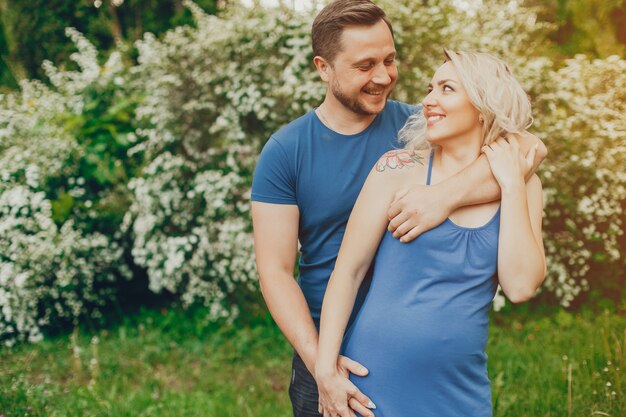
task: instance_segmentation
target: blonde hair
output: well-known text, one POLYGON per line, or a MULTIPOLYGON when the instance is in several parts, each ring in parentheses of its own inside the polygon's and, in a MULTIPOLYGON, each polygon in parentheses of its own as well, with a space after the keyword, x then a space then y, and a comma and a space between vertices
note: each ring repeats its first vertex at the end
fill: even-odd
MULTIPOLYGON (((483 133, 482 144, 487 145, 506 133, 521 133, 532 125, 531 105, 527 95, 507 64, 500 59, 488 53, 474 52, 457 52, 449 50, 444 50, 446 60, 453 63, 460 80, 472 104, 479 112, 483 120, 483 133)), ((399 139, 405 148, 417 150, 431 148, 430 144, 425 140, 426 126, 426 119, 421 111, 410 116, 405 125, 399 132, 399 139)))

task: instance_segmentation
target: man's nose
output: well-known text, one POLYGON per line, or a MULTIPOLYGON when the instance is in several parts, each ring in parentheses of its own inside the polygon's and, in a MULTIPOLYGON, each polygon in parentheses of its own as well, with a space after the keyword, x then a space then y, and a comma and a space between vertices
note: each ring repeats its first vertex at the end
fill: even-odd
POLYGON ((379 85, 387 85, 391 83, 392 79, 391 75, 389 73, 390 69, 383 63, 376 66, 374 75, 372 79, 372 82, 379 85))

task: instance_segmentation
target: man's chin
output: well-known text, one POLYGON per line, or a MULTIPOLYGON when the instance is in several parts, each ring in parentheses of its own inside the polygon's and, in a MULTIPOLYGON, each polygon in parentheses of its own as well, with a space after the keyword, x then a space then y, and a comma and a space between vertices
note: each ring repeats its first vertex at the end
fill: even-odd
POLYGON ((359 104, 359 108, 365 112, 369 114, 377 114, 381 112, 385 108, 388 96, 374 96, 371 98, 367 97, 364 99, 360 100, 359 104))
POLYGON ((378 103, 366 103, 368 104, 362 106, 365 112, 366 112, 371 115, 375 115, 378 114, 383 111, 386 105, 387 100, 385 97, 385 99, 378 103))

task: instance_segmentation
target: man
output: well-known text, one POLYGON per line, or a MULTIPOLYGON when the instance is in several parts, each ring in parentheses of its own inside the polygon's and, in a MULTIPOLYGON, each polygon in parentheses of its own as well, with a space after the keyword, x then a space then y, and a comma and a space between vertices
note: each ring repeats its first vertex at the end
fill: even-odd
MULTIPOLYGON (((388 99, 398 78, 392 27, 382 10, 368 0, 337 0, 325 7, 314 20, 312 31, 314 63, 321 78, 328 86, 324 101, 319 107, 287 125, 271 137, 265 146, 257 164, 252 187, 252 212, 257 264, 263 296, 274 319, 295 350, 290 392, 294 416, 319 416, 316 383, 311 373, 315 367, 320 312, 325 289, 333 268, 348 218, 361 188, 373 165, 383 153, 400 146, 397 142, 397 133, 411 113, 420 109, 388 99), (300 241, 299 282, 293 280, 294 265, 300 241)), ((469 167, 447 181, 428 187, 417 185, 398 196, 389 211, 391 231, 404 242, 410 241, 425 231, 439 224, 458 207, 496 200, 499 196, 499 189, 485 158, 481 157, 469 167)), ((364 416, 372 416, 373 403, 354 386, 345 401, 352 409, 364 416)), ((346 374, 367 375, 364 366, 341 356, 337 365, 346 374)), ((529 135, 518 140, 526 151, 539 140, 529 135)), ((542 143, 539 150, 539 161, 546 154, 542 143)))

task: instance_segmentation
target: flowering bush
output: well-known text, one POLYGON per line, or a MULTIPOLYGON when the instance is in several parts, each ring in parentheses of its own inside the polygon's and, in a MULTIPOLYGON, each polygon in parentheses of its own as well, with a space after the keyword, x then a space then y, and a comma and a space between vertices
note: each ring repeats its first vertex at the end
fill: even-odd
MULTIPOLYGON (((206 15, 191 2, 185 3, 194 13, 196 27, 182 26, 169 31, 161 40, 148 33, 137 44, 137 65, 128 64, 117 50, 104 65, 98 64, 96 51, 77 31, 68 30, 79 50, 73 57, 80 70, 68 71, 44 64, 53 86, 31 81, 23 82, 19 93, 0 96, 0 336, 8 344, 20 339, 39 340, 42 328, 56 323, 97 317, 115 297, 121 281, 131 276, 124 254, 128 248, 133 262, 146 270, 151 291, 172 293, 186 305, 198 303, 208 306, 208 319, 235 318, 242 295, 256 289, 250 218, 249 189, 256 156, 271 133, 321 102, 325 89, 311 64, 309 31, 313 16, 286 10, 232 8, 220 17, 206 15)), ((509 62, 533 99, 536 124, 531 130, 545 140, 551 152, 541 171, 546 199, 545 238, 550 273, 539 300, 570 306, 592 294, 619 299, 624 281, 624 175, 626 62, 616 57, 592 62, 582 56, 559 64, 548 58, 545 33, 551 28, 537 23, 535 11, 504 0, 490 0, 463 11, 452 0, 433 3, 383 0, 381 4, 394 22, 401 74, 395 97, 412 103, 421 100, 434 68, 442 62, 442 49, 479 49, 498 53, 509 62)))
MULTIPOLYGON (((626 204, 626 117, 626 61, 615 56, 602 60, 591 60, 581 55, 567 61, 563 67, 551 73, 545 88, 535 99, 536 127, 547 139, 550 155, 541 173, 544 180, 546 212, 545 221, 546 237, 545 241, 549 273, 545 286, 564 306, 568 306, 580 295, 590 288, 594 295, 618 300, 623 296, 626 279, 624 224, 626 204)), ((579 303, 587 297, 578 297, 579 303)))
POLYGON ((68 33, 78 45, 78 51, 73 57, 81 71, 60 71, 49 62, 44 65, 54 86, 48 87, 37 81, 22 81, 20 92, 0 97, 0 338, 7 345, 19 340, 40 340, 42 327, 86 319, 96 320, 101 317, 104 307, 114 298, 118 279, 131 275, 123 260, 123 250, 113 235, 104 234, 88 226, 88 218, 97 217, 95 205, 89 198, 86 179, 80 175, 85 150, 68 131, 68 117, 81 115, 86 102, 84 92, 87 88, 107 84, 120 73, 119 54, 113 54, 105 66, 97 65, 95 49, 79 33, 69 28, 68 33))
POLYGON ((17 340, 39 341, 42 336, 41 329, 48 326, 87 318, 95 320, 101 319, 103 309, 114 298, 119 271, 118 264, 122 256, 122 248, 106 236, 98 233, 85 234, 76 228, 72 221, 67 221, 59 229, 52 219, 51 205, 43 193, 18 185, 0 192, 0 215, 2 219, 0 246, 0 296, 0 339, 10 346, 17 340))
POLYGON ((137 44, 139 64, 133 70, 136 82, 145 95, 137 111, 141 127, 138 132, 144 139, 129 151, 133 154, 143 154, 148 163, 140 176, 129 183, 134 197, 124 225, 133 232, 133 258, 137 264, 147 268, 151 290, 158 292, 165 290, 179 295, 185 305, 200 302, 209 307, 209 318, 234 317, 238 309, 232 298, 242 289, 256 289, 256 277, 249 212, 249 189, 252 170, 262 141, 287 120, 303 113, 312 100, 322 96, 321 86, 309 69, 308 26, 301 18, 288 18, 274 11, 258 14, 245 9, 237 9, 224 18, 206 15, 192 3, 187 3, 194 13, 198 28, 180 27, 168 33, 162 41, 149 34, 137 44))

